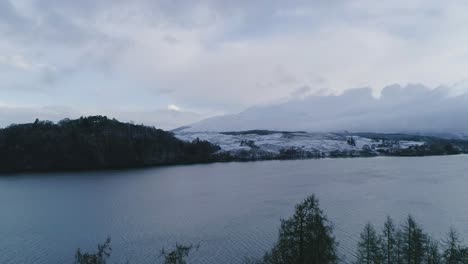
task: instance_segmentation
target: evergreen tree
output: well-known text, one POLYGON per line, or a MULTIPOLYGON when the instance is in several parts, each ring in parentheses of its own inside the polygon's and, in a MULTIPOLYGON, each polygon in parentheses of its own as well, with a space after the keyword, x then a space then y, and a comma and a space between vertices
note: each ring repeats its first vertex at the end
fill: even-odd
POLYGON ((427 258, 427 263, 430 264, 443 264, 442 259, 440 255, 439 248, 439 243, 436 241, 430 241, 429 243, 428 241, 427 258))
POLYGON ((443 242, 444 249, 443 254, 443 258, 446 264, 456 264, 463 263, 462 260, 461 251, 460 241, 458 233, 452 228, 451 228, 447 235, 447 237, 443 242))
POLYGON ((396 237, 395 240, 396 244, 395 251, 395 263, 399 264, 403 264, 404 263, 403 254, 403 243, 404 245, 403 233, 399 228, 396 233, 396 237))
POLYGON ((397 232, 395 228, 395 226, 391 217, 387 215, 387 218, 384 224, 384 227, 382 231, 381 243, 381 247, 383 255, 383 263, 386 264, 394 264, 398 263, 397 260, 397 232))
MULTIPOLYGON (((185 264, 187 263, 186 259, 194 248, 193 246, 191 245, 186 245, 176 244, 175 248, 169 252, 164 249, 161 250, 161 254, 164 258, 164 264, 185 264)), ((198 246, 194 249, 198 250, 198 246)))
POLYGON ((265 255, 264 259, 264 263, 273 264, 326 264, 337 263, 337 257, 336 250, 337 244, 332 234, 333 228, 327 218, 319 207, 319 201, 312 195, 296 206, 294 215, 286 220, 281 220, 281 227, 279 231, 279 237, 277 242, 270 252, 265 255))
POLYGON ((106 264, 107 260, 110 256, 112 250, 110 246, 110 244, 111 240, 109 236, 103 244, 98 244, 96 253, 82 253, 80 249, 78 248, 75 254, 75 264, 106 264))
POLYGON ((427 237, 419 226, 411 216, 408 216, 406 223, 402 226, 402 236, 403 240, 402 249, 403 263, 408 264, 419 264, 423 263, 426 253, 427 241, 427 237))
POLYGON ((468 263, 468 248, 466 247, 461 247, 459 252, 460 256, 461 263, 468 263))
POLYGON ((382 255, 381 250, 379 245, 380 243, 379 238, 372 224, 368 222, 365 226, 363 231, 360 236, 360 240, 358 244, 358 254, 356 264, 378 264, 382 263, 382 255))

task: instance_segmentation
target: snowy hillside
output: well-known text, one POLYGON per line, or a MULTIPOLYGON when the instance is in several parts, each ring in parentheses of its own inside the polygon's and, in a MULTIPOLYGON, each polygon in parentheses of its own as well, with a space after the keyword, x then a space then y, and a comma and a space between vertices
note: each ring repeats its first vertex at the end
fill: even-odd
POLYGON ((398 140, 381 140, 368 138, 354 135, 327 133, 285 132, 263 131, 227 132, 228 133, 208 132, 185 132, 181 131, 174 134, 180 139, 188 141, 192 141, 197 139, 206 140, 221 147, 220 152, 228 153, 235 156, 243 155, 247 157, 256 158, 270 158, 283 157, 280 155, 294 155, 298 157, 317 157, 340 156, 369 156, 378 155, 383 152, 405 149, 412 147, 425 145, 425 142, 420 141, 398 140))

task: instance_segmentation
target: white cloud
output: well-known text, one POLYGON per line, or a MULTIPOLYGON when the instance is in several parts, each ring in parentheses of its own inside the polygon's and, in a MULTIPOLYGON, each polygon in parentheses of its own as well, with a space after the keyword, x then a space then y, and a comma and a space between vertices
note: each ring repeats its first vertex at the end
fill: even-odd
POLYGON ((178 105, 171 104, 170 105, 169 104, 167 108, 168 110, 177 111, 181 111, 180 107, 176 106, 178 105))

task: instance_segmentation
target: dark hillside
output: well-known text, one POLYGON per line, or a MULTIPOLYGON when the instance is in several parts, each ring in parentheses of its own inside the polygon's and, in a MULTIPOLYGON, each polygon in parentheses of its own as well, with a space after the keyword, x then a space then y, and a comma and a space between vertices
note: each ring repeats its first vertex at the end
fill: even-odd
POLYGON ((104 116, 91 116, 73 120, 65 119, 55 124, 49 121, 41 121, 37 120, 33 123, 10 126, 0 130, 0 172, 65 170, 74 169, 98 169, 134 167, 156 165, 179 164, 209 162, 212 158, 212 154, 220 148, 208 142, 196 140, 192 142, 184 142, 174 137, 172 133, 151 127, 120 122, 114 119, 110 119, 104 116))

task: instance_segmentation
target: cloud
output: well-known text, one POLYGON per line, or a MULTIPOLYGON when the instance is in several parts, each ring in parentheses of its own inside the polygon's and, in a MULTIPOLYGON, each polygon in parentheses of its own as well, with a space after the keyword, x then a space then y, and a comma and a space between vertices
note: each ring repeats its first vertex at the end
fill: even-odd
POLYGON ((468 124, 462 121, 468 110, 468 94, 466 90, 463 94, 453 95, 451 91, 452 87, 439 87, 431 89, 419 84, 403 86, 395 84, 384 88, 379 97, 375 97, 370 88, 351 89, 340 95, 313 95, 300 99, 293 99, 287 102, 251 108, 238 114, 221 116, 206 119, 191 126, 191 131, 229 131, 257 129, 324 132, 346 131, 361 132, 407 132, 460 133, 468 131, 468 124))
POLYGON ((167 106, 168 110, 177 111, 181 111, 180 107, 176 106, 178 105, 171 104, 167 106))
POLYGON ((0 41, 0 96, 11 104, 23 105, 32 102, 42 105, 50 105, 56 102, 81 110, 115 108, 116 105, 133 110, 164 108, 169 104, 182 105, 190 111, 208 114, 237 112, 251 106, 284 99, 296 94, 298 87, 310 87, 309 94, 326 90, 338 94, 350 87, 372 87, 374 95, 389 83, 423 83, 432 87, 454 83, 467 78, 468 50, 465 44, 468 40, 467 16, 468 4, 460 1, 449 2, 413 0, 408 2, 399 0, 386 3, 367 0, 337 1, 246 1, 193 1, 141 0, 137 1, 109 0, 98 1, 44 0, 7 0, 0 3, 0 33, 4 36, 0 41))
MULTIPOLYGON (((421 82, 436 86, 442 83, 450 83, 464 77, 464 63, 457 58, 465 56, 466 48, 457 45, 434 37, 441 33, 445 39, 460 39, 462 29, 454 30, 451 26, 460 16, 451 17, 453 7, 432 3, 421 10, 414 4, 407 7, 398 1, 394 6, 373 4, 359 0, 359 3, 336 5, 324 9, 324 14, 303 14, 298 18, 282 20, 265 25, 249 24, 261 33, 256 36, 249 35, 252 28, 245 28, 246 24, 253 20, 252 13, 258 14, 268 21, 270 17, 256 8, 239 5, 240 13, 232 11, 236 9, 229 5, 222 8, 216 5, 205 7, 208 13, 199 21, 213 21, 217 24, 206 24, 193 19, 194 28, 187 29, 176 24, 161 28, 127 28, 122 34, 129 32, 135 37, 134 45, 123 55, 122 70, 147 83, 153 83, 172 90, 171 96, 184 103, 199 107, 209 104, 217 108, 238 109, 255 104, 268 102, 286 96, 299 86, 308 86, 315 90, 326 88, 339 92, 348 87, 369 86, 377 89, 393 82, 421 82), (178 43, 160 42, 170 32, 178 43), (316 75, 323 77, 319 88, 314 81, 316 75), (375 7, 369 11, 363 8, 368 3, 375 7), (275 26, 286 27, 291 30, 274 30, 275 26), (434 31, 427 31, 426 25, 434 25, 434 31), (338 16, 325 17, 335 12, 338 16), (288 75, 279 74, 279 68, 288 75), (305 26, 312 22, 311 27, 305 26)), ((282 6, 287 10, 304 9, 294 6, 282 6)))

